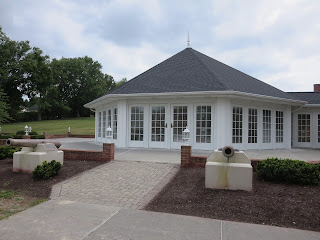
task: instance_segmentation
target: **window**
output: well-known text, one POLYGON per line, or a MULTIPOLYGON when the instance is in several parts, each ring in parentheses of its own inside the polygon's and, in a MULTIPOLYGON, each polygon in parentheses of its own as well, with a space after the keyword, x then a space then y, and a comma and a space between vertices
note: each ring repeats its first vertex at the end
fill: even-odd
POLYGON ((151 141, 156 142, 164 142, 165 140, 165 107, 163 106, 153 106, 152 109, 151 131, 151 141))
POLYGON ((103 118, 102 123, 102 137, 105 138, 106 136, 106 111, 103 111, 103 115, 102 120, 103 118))
POLYGON ((235 143, 242 143, 242 125, 243 115, 243 111, 242 107, 233 107, 233 133, 232 142, 235 143))
POLYGON ((143 136, 144 118, 144 108, 142 107, 131 107, 131 140, 134 141, 143 141, 143 136))
POLYGON ((284 124, 283 111, 276 111, 276 143, 283 143, 283 132, 284 126, 283 126, 284 124))
POLYGON ((271 110, 263 110, 263 143, 271 143, 271 110))
POLYGON ((98 137, 101 137, 101 112, 99 112, 98 115, 98 137))
POLYGON ((310 114, 298 114, 298 142, 310 142, 310 114))
POLYGON ((320 114, 318 114, 318 143, 320 143, 320 114))
POLYGON ((113 111, 113 139, 117 139, 117 108, 114 108, 113 111))
POLYGON ((211 106, 197 106, 196 113, 196 142, 199 143, 211 143, 211 106))
POLYGON ((258 111, 257 109, 249 108, 248 111, 248 143, 257 143, 257 139, 258 125, 258 111))

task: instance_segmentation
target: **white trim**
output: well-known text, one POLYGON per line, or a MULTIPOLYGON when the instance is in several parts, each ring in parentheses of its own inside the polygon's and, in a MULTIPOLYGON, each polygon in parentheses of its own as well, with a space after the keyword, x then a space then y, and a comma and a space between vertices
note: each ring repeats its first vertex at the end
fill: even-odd
POLYGON ((137 98, 150 97, 156 98, 167 97, 171 96, 175 98, 179 97, 201 95, 199 96, 215 95, 218 97, 226 97, 233 98, 238 97, 236 98, 242 97, 245 99, 249 97, 263 98, 264 99, 272 102, 276 101, 277 102, 282 101, 286 103, 290 103, 293 105, 304 105, 308 103, 305 101, 290 99, 288 99, 277 97, 263 95, 236 91, 196 91, 194 92, 176 92, 154 93, 146 93, 124 94, 107 94, 84 105, 87 108, 95 108, 102 104, 102 101, 107 100, 113 101, 121 99, 137 98))

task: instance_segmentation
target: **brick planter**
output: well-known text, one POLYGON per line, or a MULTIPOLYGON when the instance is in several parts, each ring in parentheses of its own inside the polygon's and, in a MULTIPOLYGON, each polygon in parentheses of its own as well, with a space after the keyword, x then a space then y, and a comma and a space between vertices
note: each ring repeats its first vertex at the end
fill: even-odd
POLYGON ((104 143, 103 146, 103 151, 97 151, 77 150, 65 149, 61 149, 64 153, 64 160, 84 161, 101 161, 108 162, 114 160, 114 150, 115 148, 114 143, 104 143))
POLYGON ((192 156, 192 150, 191 146, 181 146, 181 166, 182 168, 193 167, 205 167, 206 161, 207 161, 207 157, 205 156, 192 156))

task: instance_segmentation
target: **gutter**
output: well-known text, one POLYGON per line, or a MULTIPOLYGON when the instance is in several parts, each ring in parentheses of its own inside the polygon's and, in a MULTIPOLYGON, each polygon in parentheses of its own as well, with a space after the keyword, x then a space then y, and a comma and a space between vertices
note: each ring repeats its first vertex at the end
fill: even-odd
POLYGON ((133 98, 134 97, 160 97, 158 98, 165 97, 170 97, 187 96, 202 95, 200 96, 209 95, 213 95, 223 97, 239 96, 250 97, 254 97, 266 99, 276 101, 284 101, 288 103, 292 103, 295 105, 304 105, 308 103, 306 101, 282 98, 269 96, 250 93, 246 93, 237 91, 198 91, 196 92, 177 92, 155 93, 146 93, 124 94, 115 94, 105 95, 88 103, 84 105, 87 108, 96 108, 93 105, 107 99, 113 100, 133 98))

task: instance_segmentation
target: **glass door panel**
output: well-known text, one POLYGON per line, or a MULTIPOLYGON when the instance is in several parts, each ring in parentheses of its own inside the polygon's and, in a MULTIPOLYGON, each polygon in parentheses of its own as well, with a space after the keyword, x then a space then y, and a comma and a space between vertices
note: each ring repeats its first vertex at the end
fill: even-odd
POLYGON ((182 142, 183 144, 183 132, 187 125, 188 121, 188 107, 186 106, 173 106, 172 109, 172 116, 173 114, 172 120, 173 118, 172 125, 172 139, 174 149, 176 147, 182 146, 181 145, 182 142), (175 144, 175 143, 179 143, 180 144, 175 144))
POLYGON ((164 106, 151 106, 151 123, 150 127, 151 133, 150 143, 150 147, 161 148, 165 147, 166 135, 166 107, 164 106))

